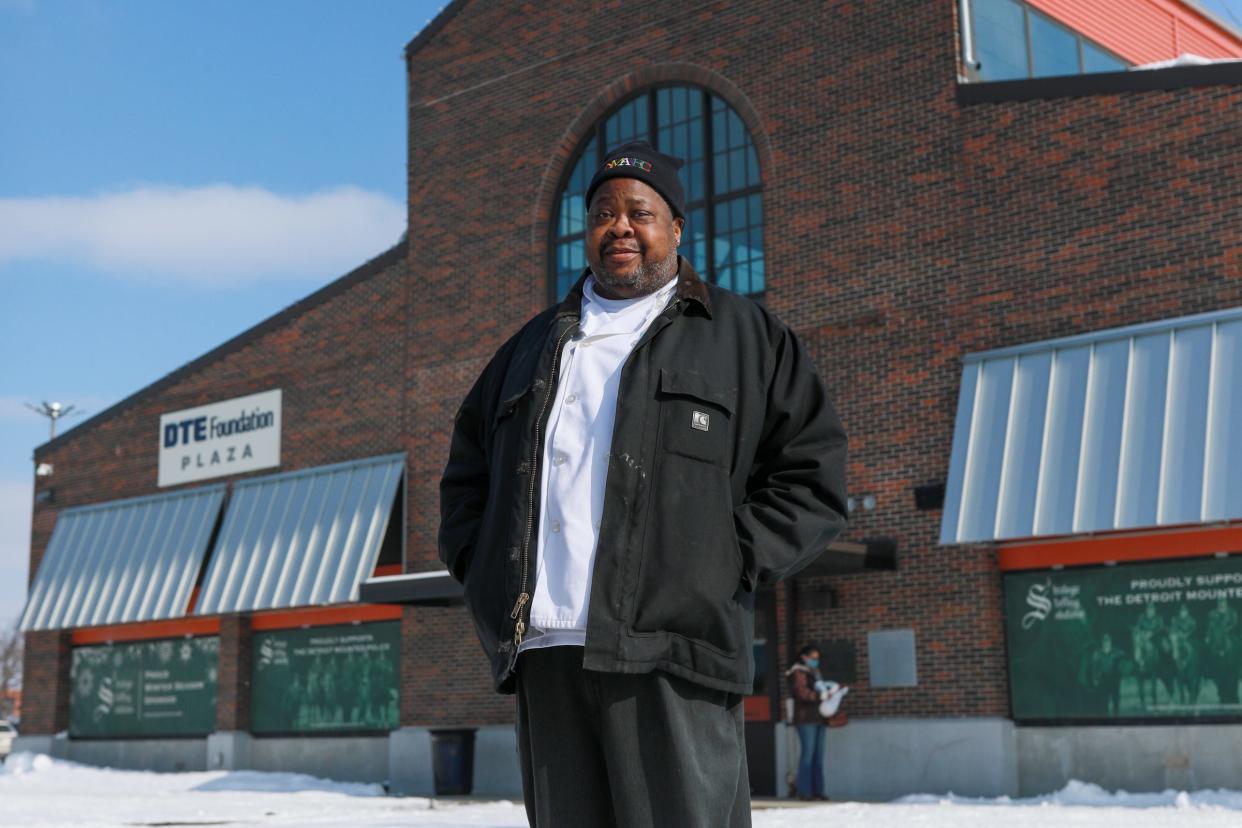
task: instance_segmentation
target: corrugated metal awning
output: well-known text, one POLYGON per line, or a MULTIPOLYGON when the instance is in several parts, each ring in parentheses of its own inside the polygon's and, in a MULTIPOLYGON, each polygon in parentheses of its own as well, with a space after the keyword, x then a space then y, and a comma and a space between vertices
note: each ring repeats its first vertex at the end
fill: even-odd
POLYGON ((1242 518, 1242 307, 971 355, 965 358, 942 521, 941 544, 966 543, 1216 521, 1242 518))
POLYGON ((248 479, 236 484, 196 607, 198 615, 340 603, 358 600, 358 584, 374 570, 405 464, 403 453, 248 479))
POLYGON ((224 484, 192 488, 170 493, 66 509, 60 514, 34 581, 19 625, 27 631, 146 621, 184 616, 221 506, 225 488, 224 484))

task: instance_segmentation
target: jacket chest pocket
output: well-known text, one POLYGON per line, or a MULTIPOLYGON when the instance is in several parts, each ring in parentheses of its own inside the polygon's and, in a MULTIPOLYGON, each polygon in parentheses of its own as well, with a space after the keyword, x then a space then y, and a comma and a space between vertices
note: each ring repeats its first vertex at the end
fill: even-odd
POLYGON ((659 394, 661 415, 661 448, 666 451, 729 468, 732 424, 737 389, 714 385, 706 375, 684 369, 660 368, 659 394))
POLYGON ((520 415, 523 405, 529 405, 535 384, 528 380, 524 382, 506 382, 502 390, 500 399, 495 409, 490 428, 492 457, 503 467, 507 460, 514 460, 524 444, 523 435, 517 425, 526 419, 520 415))
POLYGON ((493 427, 499 426, 503 422, 511 418, 518 410, 532 390, 543 385, 542 381, 537 382, 528 377, 523 378, 510 374, 504 379, 493 419, 493 427))

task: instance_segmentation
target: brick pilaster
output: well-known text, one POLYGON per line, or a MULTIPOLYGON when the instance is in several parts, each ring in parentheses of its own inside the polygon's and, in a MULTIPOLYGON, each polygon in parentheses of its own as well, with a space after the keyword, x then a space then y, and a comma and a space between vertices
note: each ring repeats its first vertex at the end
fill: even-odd
POLYGON ((48 735, 67 730, 69 723, 69 705, 72 686, 70 672, 72 651, 70 641, 70 635, 67 631, 52 630, 26 633, 23 673, 22 733, 28 735, 48 735))
POLYGON ((250 616, 246 614, 224 616, 221 620, 218 677, 216 731, 248 731, 250 726, 252 667, 252 653, 250 616))

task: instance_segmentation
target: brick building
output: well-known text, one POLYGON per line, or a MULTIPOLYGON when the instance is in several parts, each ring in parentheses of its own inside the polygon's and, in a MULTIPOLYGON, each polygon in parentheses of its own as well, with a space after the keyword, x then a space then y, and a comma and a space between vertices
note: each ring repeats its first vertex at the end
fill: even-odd
POLYGON ((987 794, 1046 791, 1074 777, 1131 789, 1236 784, 1242 770, 1228 747, 1242 712, 1227 671, 1242 643, 1231 593, 1207 593, 1178 627, 1176 583, 1229 585, 1242 544, 1240 489, 1227 461, 1242 456, 1241 402, 1242 170, 1242 63, 1126 68, 1188 52, 1212 59, 1242 56, 1242 35, 1190 4, 1171 0, 922 2, 727 3, 579 5, 454 1, 408 47, 409 229, 404 243, 36 450, 51 473, 36 478, 26 668, 25 744, 87 761, 169 768, 256 767, 389 781, 395 790, 429 791, 431 729, 476 727, 475 791, 515 792, 511 698, 494 695, 470 624, 435 560, 437 487, 455 407, 492 352, 580 270, 581 193, 602 148, 636 135, 689 157, 689 255, 712 280, 755 296, 796 329, 818 364, 850 433, 852 522, 844 543, 758 601, 759 682, 747 705, 753 788, 783 793, 782 671, 802 642, 819 641, 832 676, 851 685, 849 726, 829 733, 830 794, 876 798, 919 790, 987 794), (206 696, 179 732, 113 719, 121 673, 112 673, 107 715, 89 718, 109 659, 133 658, 138 695, 182 704, 154 690, 175 653, 157 642, 205 640, 206 696), (157 593, 172 576, 151 566, 172 542, 152 528, 178 495, 205 510, 167 602, 128 600, 125 592, 157 593), (198 417, 236 420, 242 441, 275 438, 274 459, 217 460, 188 444, 198 417), (392 704, 342 702, 343 660, 353 655, 392 704), (1161 629, 1131 636, 1132 615, 1155 604, 1161 629), (272 689, 295 676, 314 690, 290 701, 272 689), (117 546, 116 537, 153 546, 141 560, 117 546), (1121 745, 1135 757, 1125 768, 1109 761, 1121 745))

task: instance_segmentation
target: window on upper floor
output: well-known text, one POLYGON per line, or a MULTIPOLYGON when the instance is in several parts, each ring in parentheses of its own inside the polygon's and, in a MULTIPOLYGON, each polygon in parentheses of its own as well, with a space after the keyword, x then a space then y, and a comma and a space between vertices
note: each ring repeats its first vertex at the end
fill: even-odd
POLYGON ((765 285, 762 201, 762 183, 754 142, 740 117, 724 100, 699 87, 675 86, 653 88, 629 99, 599 121, 578 150, 572 169, 560 192, 550 240, 552 248, 550 286, 554 300, 562 298, 587 266, 583 244, 586 226, 585 190, 608 149, 629 141, 648 140, 659 150, 687 161, 679 173, 686 195, 686 221, 681 252, 705 280, 745 295, 762 295, 765 285))
POLYGON ((997 81, 1125 70, 1129 63, 1020 0, 968 0, 968 18, 975 65, 966 66, 967 80, 972 81, 997 81))

